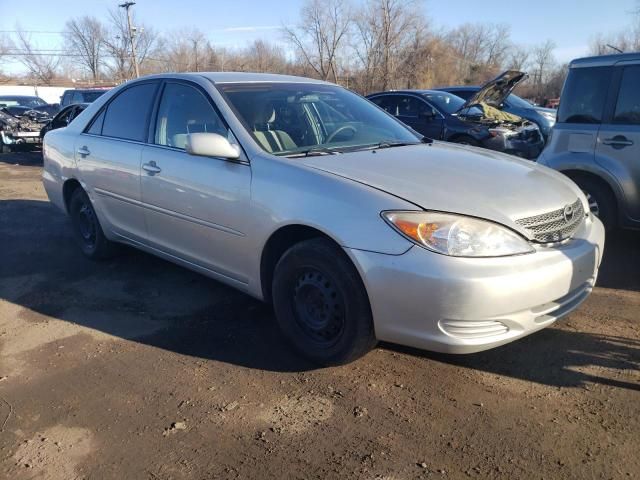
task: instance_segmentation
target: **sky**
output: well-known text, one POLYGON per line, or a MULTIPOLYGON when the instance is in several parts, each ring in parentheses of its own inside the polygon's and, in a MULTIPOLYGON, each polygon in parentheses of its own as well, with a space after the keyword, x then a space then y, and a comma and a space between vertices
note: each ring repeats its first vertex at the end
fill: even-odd
MULTIPOLYGON (((519 0, 424 0, 424 11, 435 28, 451 28, 467 22, 481 22, 504 23, 511 27, 511 38, 515 43, 527 46, 536 45, 550 38, 557 46, 555 54, 558 61, 564 62, 585 54, 590 41, 597 32, 607 33, 618 31, 629 25, 631 12, 637 4, 635 0, 536 0, 526 2, 519 0)), ((168 31, 195 27, 206 33, 214 44, 231 48, 242 47, 258 37, 281 43, 280 27, 284 24, 290 25, 296 22, 303 0, 278 0, 269 2, 262 0, 137 0, 135 11, 138 19, 160 31, 168 31)), ((106 12, 123 1, 106 0, 0 0, 0 31, 7 32, 15 30, 17 23, 25 30, 41 32, 31 34, 39 48, 52 48, 61 44, 60 32, 70 17, 88 15, 106 18, 106 12)), ((20 68, 14 64, 10 70, 20 68)))

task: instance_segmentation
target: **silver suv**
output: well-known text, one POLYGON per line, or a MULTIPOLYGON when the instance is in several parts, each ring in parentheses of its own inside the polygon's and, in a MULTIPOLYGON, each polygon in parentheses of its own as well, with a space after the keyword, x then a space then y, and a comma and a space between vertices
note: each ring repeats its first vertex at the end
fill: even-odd
POLYGON ((640 228, 640 53, 634 53, 577 59, 572 62, 562 95, 558 115, 558 120, 553 130, 551 139, 538 162, 562 172, 575 181, 587 195, 591 211, 601 219, 607 229, 616 227, 631 228, 640 228))

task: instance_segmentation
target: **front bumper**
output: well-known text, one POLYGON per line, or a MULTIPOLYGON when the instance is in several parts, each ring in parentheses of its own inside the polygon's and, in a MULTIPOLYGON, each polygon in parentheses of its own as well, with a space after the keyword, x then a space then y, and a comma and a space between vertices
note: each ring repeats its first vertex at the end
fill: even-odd
POLYGON ((417 246, 413 247, 403 255, 395 256, 350 249, 346 250, 358 267, 369 295, 377 339, 433 351, 464 354, 486 350, 512 341, 544 328, 576 308, 587 298, 595 282, 604 247, 604 230, 600 220, 588 218, 569 243, 553 247, 538 246, 533 254, 495 258, 458 258, 437 254, 417 246))

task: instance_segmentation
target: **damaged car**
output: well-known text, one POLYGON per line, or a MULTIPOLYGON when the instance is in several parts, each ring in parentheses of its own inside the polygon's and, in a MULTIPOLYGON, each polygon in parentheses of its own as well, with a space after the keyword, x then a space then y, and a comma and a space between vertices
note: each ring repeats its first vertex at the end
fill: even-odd
POLYGON ((41 121, 32 119, 27 116, 18 117, 9 113, 6 108, 0 108, 0 153, 7 153, 20 146, 36 145, 41 143, 40 132, 42 128, 49 120, 41 121))
POLYGON ((6 109, 12 115, 21 117, 24 116, 39 120, 45 118, 50 119, 58 113, 60 109, 60 105, 56 103, 50 104, 41 98, 36 96, 20 95, 4 95, 0 97, 0 107, 6 109))
POLYGON ((505 72, 484 86, 451 86, 437 89, 459 96, 465 100, 469 100, 476 95, 483 102, 510 114, 516 115, 532 122, 537 125, 546 141, 556 121, 557 110, 550 108, 546 108, 534 105, 528 101, 521 98, 513 93, 514 88, 529 76, 524 72, 511 70, 505 72))
POLYGON ((541 153, 545 142, 542 134, 536 124, 523 118, 501 110, 493 106, 502 102, 513 90, 513 78, 501 76, 487 84, 467 101, 455 95, 444 91, 432 90, 414 90, 392 91, 374 94, 367 97, 371 101, 418 132, 430 138, 499 151, 528 159, 534 159, 541 153))

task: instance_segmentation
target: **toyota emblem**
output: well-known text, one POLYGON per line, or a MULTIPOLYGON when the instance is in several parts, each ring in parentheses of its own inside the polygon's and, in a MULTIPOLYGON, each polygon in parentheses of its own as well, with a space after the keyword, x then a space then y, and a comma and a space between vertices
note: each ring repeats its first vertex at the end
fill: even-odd
POLYGON ((564 208, 563 213, 566 223, 570 223, 573 219, 574 215, 574 209, 572 205, 566 205, 564 208))

